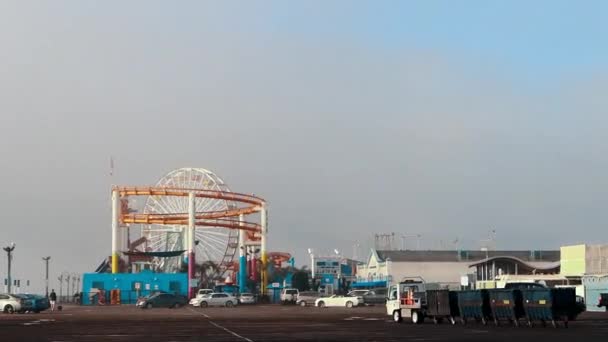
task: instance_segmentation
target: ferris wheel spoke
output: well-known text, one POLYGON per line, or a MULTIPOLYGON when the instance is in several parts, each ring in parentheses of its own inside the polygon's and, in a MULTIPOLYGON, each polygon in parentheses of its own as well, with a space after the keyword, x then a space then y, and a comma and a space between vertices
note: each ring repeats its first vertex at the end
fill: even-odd
POLYGON ((205 238, 203 241, 203 243, 214 247, 218 245, 224 245, 228 242, 227 241, 213 238, 209 236, 205 238))
POLYGON ((199 244, 199 246, 201 249, 208 250, 221 251, 221 250, 218 246, 218 242, 207 241, 203 241, 203 242, 199 244))

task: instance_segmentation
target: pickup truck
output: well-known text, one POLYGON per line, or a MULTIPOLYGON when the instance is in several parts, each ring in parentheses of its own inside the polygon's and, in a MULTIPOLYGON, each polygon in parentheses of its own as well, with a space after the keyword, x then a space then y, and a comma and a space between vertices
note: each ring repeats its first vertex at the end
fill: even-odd
POLYGON ((403 279, 400 283, 390 286, 388 293, 388 297, 386 304, 387 315, 392 316, 395 322, 401 322, 404 317, 411 318, 412 323, 417 324, 423 323, 427 308, 427 303, 426 294, 427 288, 426 283, 422 277, 410 277, 403 279))

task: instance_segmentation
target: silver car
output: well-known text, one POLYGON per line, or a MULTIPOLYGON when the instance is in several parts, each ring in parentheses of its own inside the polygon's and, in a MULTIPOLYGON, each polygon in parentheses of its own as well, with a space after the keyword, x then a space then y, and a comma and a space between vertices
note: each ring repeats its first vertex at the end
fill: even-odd
POLYGON ((211 306, 219 306, 232 307, 237 306, 238 302, 237 298, 233 296, 226 293, 212 293, 206 295, 198 300, 191 305, 198 307, 205 308, 211 306))
POLYGON ((254 304, 256 303, 256 299, 254 295, 251 293, 243 293, 238 297, 239 303, 240 304, 254 304))
POLYGON ((21 312, 23 309, 23 299, 11 294, 0 294, 0 308, 2 312, 11 314, 15 312, 21 312))

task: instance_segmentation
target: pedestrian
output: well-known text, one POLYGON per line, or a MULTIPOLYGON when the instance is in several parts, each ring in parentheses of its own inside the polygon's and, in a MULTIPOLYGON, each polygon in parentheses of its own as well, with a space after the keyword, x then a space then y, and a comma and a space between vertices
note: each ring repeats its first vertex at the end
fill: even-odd
POLYGON ((51 292, 49 295, 49 299, 51 307, 51 311, 54 311, 55 309, 56 304, 57 296, 53 288, 51 292))

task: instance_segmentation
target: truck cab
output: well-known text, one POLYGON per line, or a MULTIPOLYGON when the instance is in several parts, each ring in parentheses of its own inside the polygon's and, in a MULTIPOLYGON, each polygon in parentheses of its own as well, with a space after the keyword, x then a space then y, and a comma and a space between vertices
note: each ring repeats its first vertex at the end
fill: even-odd
POLYGON ((414 324, 422 323, 424 319, 426 308, 426 296, 427 286, 425 281, 420 277, 409 277, 404 279, 399 283, 389 287, 386 305, 387 314, 393 317, 394 322, 401 322, 404 317, 410 318, 414 324))

